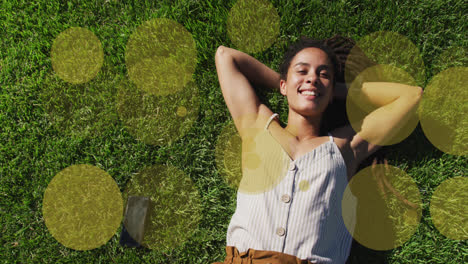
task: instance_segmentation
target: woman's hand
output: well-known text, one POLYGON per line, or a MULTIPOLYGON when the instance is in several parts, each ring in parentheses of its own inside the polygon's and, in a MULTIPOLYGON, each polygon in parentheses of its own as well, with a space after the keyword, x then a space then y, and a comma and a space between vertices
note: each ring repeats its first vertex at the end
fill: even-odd
POLYGON ((416 210, 418 207, 417 205, 411 202, 398 192, 391 184, 385 175, 388 173, 388 162, 386 158, 383 158, 383 162, 374 157, 371 169, 372 173, 376 180, 378 188, 383 195, 385 200, 387 200, 387 195, 390 192, 398 198, 402 202, 406 205, 416 210), (375 166, 378 164, 384 164, 384 166, 375 166))

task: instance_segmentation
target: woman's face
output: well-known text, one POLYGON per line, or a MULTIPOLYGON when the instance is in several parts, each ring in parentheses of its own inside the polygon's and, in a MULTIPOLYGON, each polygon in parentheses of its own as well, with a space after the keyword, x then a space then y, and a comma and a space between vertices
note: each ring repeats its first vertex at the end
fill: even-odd
POLYGON ((287 96, 289 107, 296 112, 304 116, 314 116, 321 115, 333 98, 333 67, 326 53, 322 50, 318 48, 305 48, 296 54, 290 64, 287 75, 287 80, 281 80, 280 85, 280 90, 283 95, 287 96))

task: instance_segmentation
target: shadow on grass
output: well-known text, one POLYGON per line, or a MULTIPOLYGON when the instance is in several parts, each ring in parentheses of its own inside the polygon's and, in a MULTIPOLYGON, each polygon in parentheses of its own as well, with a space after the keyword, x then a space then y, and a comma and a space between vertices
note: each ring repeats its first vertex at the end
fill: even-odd
POLYGON ((350 255, 347 260, 346 264, 377 264, 388 263, 388 257, 392 251, 381 251, 373 250, 361 245, 357 241, 353 240, 350 255))
MULTIPOLYGON (((418 125, 410 136, 401 142, 391 146, 387 146, 380 149, 360 164, 357 170, 357 172, 372 164, 373 159, 376 157, 380 164, 384 159, 388 159, 390 164, 397 166, 419 167, 423 166, 422 164, 429 160, 436 160, 441 158, 444 153, 438 149, 428 140, 419 123, 418 125)), ((346 264, 377 263, 389 263, 389 258, 392 254, 392 250, 382 251, 374 250, 360 244, 360 243, 353 239, 350 255, 346 263, 346 264)), ((423 209, 421 221, 427 216, 427 211, 423 209)))

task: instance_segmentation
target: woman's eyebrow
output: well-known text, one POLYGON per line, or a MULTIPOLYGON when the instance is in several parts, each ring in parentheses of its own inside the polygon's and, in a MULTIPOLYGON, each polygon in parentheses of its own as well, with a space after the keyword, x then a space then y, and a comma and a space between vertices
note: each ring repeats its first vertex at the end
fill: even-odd
POLYGON ((328 70, 329 72, 330 68, 329 65, 321 65, 317 67, 318 72, 319 71, 324 70, 328 70))
POLYGON ((298 62, 300 63, 296 63, 294 66, 294 67, 299 66, 310 66, 310 64, 308 63, 302 62, 298 62))
MULTIPOLYGON (((330 66, 325 64, 324 64, 317 66, 317 70, 330 70, 330 66)), ((300 62, 296 63, 293 67, 302 66, 310 66, 310 64, 305 62, 300 62)))

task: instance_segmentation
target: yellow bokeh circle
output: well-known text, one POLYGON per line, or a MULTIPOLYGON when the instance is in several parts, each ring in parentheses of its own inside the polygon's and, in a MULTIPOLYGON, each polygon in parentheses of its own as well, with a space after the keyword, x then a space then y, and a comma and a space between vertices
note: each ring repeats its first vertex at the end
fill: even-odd
POLYGON ((273 44, 279 34, 280 24, 280 18, 274 6, 267 0, 238 0, 230 11, 227 23, 227 28, 228 34, 231 40, 237 48, 248 53, 254 53, 264 51, 273 44))
POLYGON ((432 144, 440 150, 446 153, 454 155, 468 155, 468 149, 468 67, 452 67, 437 74, 430 82, 424 91, 419 111, 421 126, 425 135, 432 144))
POLYGON ((246 115, 241 117, 237 117, 237 124, 256 124, 249 127, 242 127, 239 134, 232 123, 228 125, 218 139, 216 159, 218 168, 229 184, 234 188, 238 186, 238 191, 243 193, 252 194, 256 194, 269 191, 275 187, 287 175, 290 162, 290 158, 279 143, 285 141, 281 139, 278 141, 274 138, 282 135, 277 135, 273 136, 265 127, 269 117, 259 116, 258 118, 250 115, 246 115), (257 123, 252 123, 251 120, 262 120, 257 123))
POLYGON ((145 221, 142 241, 142 245, 148 248, 158 250, 171 250, 180 245, 190 237, 197 230, 201 215, 201 199, 199 194, 197 188, 189 177, 182 171, 172 166, 164 165, 153 165, 142 170, 134 175, 128 185, 124 193, 124 199, 126 202, 129 196, 148 197, 150 201, 145 221))
POLYGON ((390 65, 402 69, 413 77, 418 86, 424 85, 425 77, 425 71, 424 62, 417 46, 410 40, 406 37, 395 32, 385 31, 377 31, 365 36, 357 42, 350 52, 345 65, 345 80, 348 85, 353 81, 354 77, 366 68, 378 64, 390 65))
MULTIPOLYGON (((242 178, 239 184, 239 192, 251 194, 256 194, 269 191, 275 187, 287 176, 291 160, 289 156, 280 143, 287 140, 283 134, 271 133, 271 127, 279 124, 271 122, 268 130, 264 128, 268 121, 269 117, 263 116, 257 116, 255 125, 249 127, 245 127, 241 129, 240 133, 242 141, 242 178)), ((248 115, 239 118, 238 124, 253 119, 248 115)))
POLYGON ((241 161, 242 155, 242 141, 240 135, 238 134, 233 122, 231 121, 222 129, 220 134, 217 139, 215 153, 215 159, 218 171, 232 188, 237 189, 239 187, 239 183, 242 177, 241 161))
POLYGON ((409 175, 396 167, 380 164, 367 167, 355 174, 349 183, 344 193, 342 201, 342 214, 344 222, 354 239, 362 245, 375 250, 389 250, 402 245, 413 235, 417 228, 421 218, 421 206, 422 204, 419 191, 417 186, 409 175), (356 211, 355 201, 354 197, 357 198, 358 206, 356 211))
POLYGON ((59 34, 53 43, 51 51, 51 57, 52 67, 59 77, 65 81, 75 84, 84 83, 94 78, 98 73, 102 65, 103 65, 104 55, 100 40, 90 30, 79 27, 72 27, 59 34))
POLYGON ((58 173, 49 184, 44 194, 42 211, 46 225, 49 231, 55 239, 65 246, 77 250, 88 250, 96 248, 106 243, 115 233, 120 225, 123 214, 123 200, 119 189, 113 178, 106 172, 94 166, 82 164, 68 167, 58 173))
POLYGON ((130 37, 126 47, 125 59, 129 78, 143 91, 151 93, 158 96, 179 93, 192 79, 192 75, 195 69, 197 61, 197 52, 194 39, 190 33, 181 25, 175 21, 164 18, 157 18, 146 22, 139 26, 130 37))
POLYGON ((453 177, 455 178, 450 178, 441 183, 434 192, 431 199, 430 208, 431 217, 435 227, 445 236, 451 239, 458 240, 464 240, 468 239, 468 178, 464 177, 453 177))
POLYGON ((131 82, 127 80, 122 80, 118 87, 116 107, 120 118, 123 121, 126 128, 133 136, 147 144, 156 145, 162 145, 169 144, 186 134, 192 127, 198 117, 199 103, 198 89, 194 82, 190 82, 185 85, 182 91, 177 93, 165 96, 156 96, 152 94, 141 91, 131 82))
POLYGON ((177 109, 177 111, 176 111, 178 116, 182 117, 186 116, 187 112, 187 108, 183 106, 179 106, 177 109))
MULTIPOLYGON (((417 106, 412 109, 398 125, 398 126, 392 129, 393 135, 382 139, 381 133, 375 130, 370 130, 360 133, 364 120, 370 113, 379 108, 379 105, 390 103, 390 99, 386 99, 395 94, 391 89, 400 89, 400 84, 406 84, 408 89, 412 89, 416 84, 413 78, 400 68, 388 65, 375 65, 364 70, 355 78, 350 87, 347 98, 346 107, 348 118, 354 130, 358 132, 362 138, 369 142, 379 145, 390 145, 398 143, 402 141, 409 136, 416 127, 419 120, 417 112, 417 106), (376 86, 375 82, 380 82, 397 83, 398 87, 391 84, 382 84, 379 89, 382 89, 380 99, 386 102, 372 102, 363 92, 365 85, 371 85, 376 86), (389 90, 389 94, 386 98, 385 91, 389 90)), ((383 112, 388 111, 388 118, 393 118, 394 114, 391 109, 382 108, 377 111, 383 112)))
POLYGON ((307 180, 303 180, 299 182, 299 189, 302 191, 306 191, 308 190, 310 186, 308 181, 307 180))
POLYGON ((104 80, 100 77, 95 81, 79 85, 60 82, 55 76, 47 76, 43 82, 42 88, 39 92, 39 97, 46 113, 46 117, 56 130, 65 135, 70 136, 76 136, 82 138, 94 138, 102 136, 105 132, 113 128, 118 121, 118 116, 114 106, 116 86, 113 80, 104 80))

